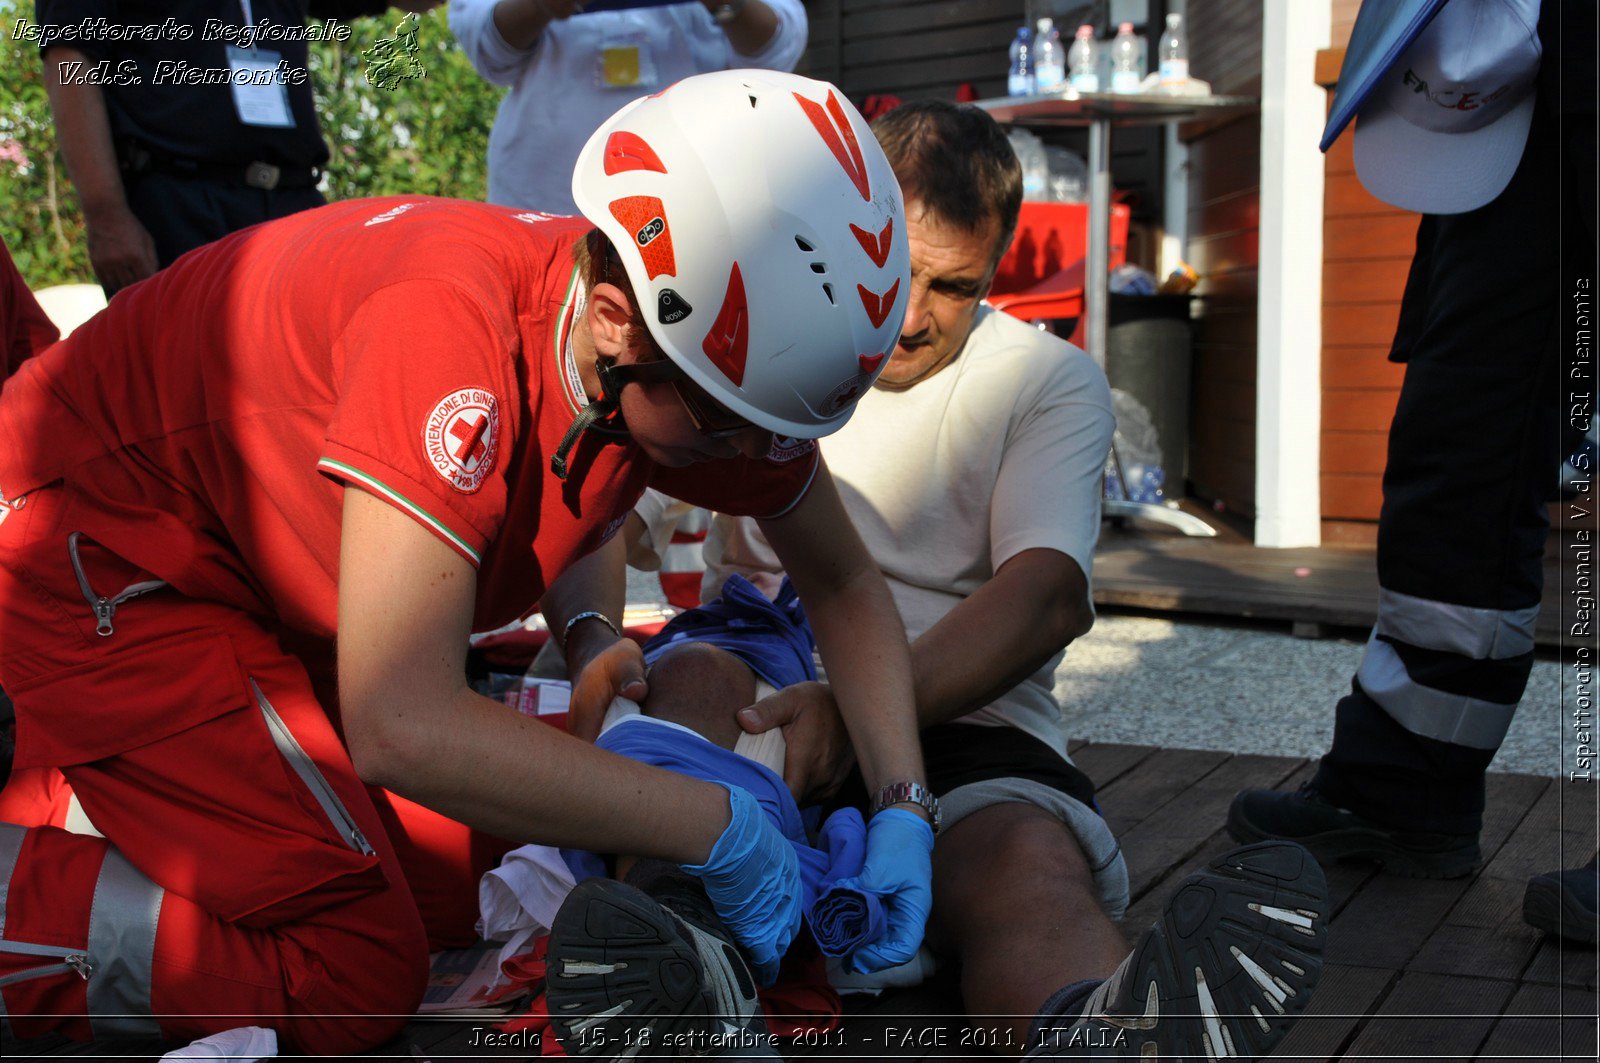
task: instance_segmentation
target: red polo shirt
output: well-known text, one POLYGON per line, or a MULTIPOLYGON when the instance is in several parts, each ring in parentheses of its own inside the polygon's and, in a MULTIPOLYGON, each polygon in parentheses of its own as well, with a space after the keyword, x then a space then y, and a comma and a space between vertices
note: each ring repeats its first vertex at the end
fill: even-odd
POLYGON ((613 534, 648 483, 696 504, 731 513, 772 517, 788 510, 805 494, 820 459, 809 445, 786 461, 737 459, 680 470, 657 468, 635 444, 588 433, 573 451, 565 483, 550 474, 549 459, 582 403, 569 340, 581 294, 569 250, 588 222, 424 196, 348 201, 248 229, 186 255, 166 271, 128 289, 66 341, 26 364, 0 397, 0 494, 13 498, 59 479, 80 498, 72 526, 188 594, 274 617, 293 629, 331 640, 335 632, 342 489, 352 483, 391 503, 478 567, 476 629, 495 628, 531 610, 552 578, 613 534))

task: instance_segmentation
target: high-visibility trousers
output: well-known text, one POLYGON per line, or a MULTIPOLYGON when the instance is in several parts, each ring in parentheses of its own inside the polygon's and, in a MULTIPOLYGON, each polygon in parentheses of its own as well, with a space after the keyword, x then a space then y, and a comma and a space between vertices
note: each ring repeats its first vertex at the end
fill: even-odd
POLYGON ((363 785, 305 667, 263 623, 235 609, 189 598, 157 585, 97 615, 86 597, 111 599, 155 580, 88 539, 71 537, 71 505, 59 486, 33 492, 0 523, 0 681, 17 705, 17 748, 13 780, 0 800, 0 998, 17 1037, 57 1031, 80 1039, 144 1035, 183 1040, 246 1024, 271 1026, 292 1050, 339 1055, 371 1047, 393 1036, 416 1009, 427 976, 428 934, 389 831, 412 857, 454 884, 458 908, 475 910, 475 877, 466 828, 363 785), (67 786, 102 837, 64 831, 67 786))

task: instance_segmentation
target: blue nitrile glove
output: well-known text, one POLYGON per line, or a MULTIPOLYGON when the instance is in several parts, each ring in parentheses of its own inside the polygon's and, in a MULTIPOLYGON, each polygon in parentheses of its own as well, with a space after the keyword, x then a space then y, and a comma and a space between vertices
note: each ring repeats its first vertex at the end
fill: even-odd
MULTIPOLYGON (((865 866, 853 884, 883 897, 889 922, 882 940, 859 949, 847 962, 858 973, 873 973, 911 961, 919 950, 931 908, 931 857, 935 835, 929 822, 905 809, 889 808, 875 814, 867 825, 867 853, 865 866)), ((851 880, 842 880, 838 885, 846 885, 851 880)))
POLYGON ((730 793, 731 821, 717 840, 704 865, 682 865, 684 870, 700 878, 717 912, 751 960, 757 980, 764 986, 775 981, 781 959, 794 937, 801 922, 801 884, 795 850, 774 825, 753 796, 742 788, 720 783, 730 793))

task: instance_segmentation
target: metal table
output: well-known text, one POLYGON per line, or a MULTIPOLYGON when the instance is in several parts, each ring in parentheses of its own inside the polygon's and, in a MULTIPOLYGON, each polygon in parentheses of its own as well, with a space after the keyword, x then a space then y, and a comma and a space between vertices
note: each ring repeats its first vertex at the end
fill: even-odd
MULTIPOLYGON (((1087 351, 1099 366, 1105 367, 1109 301, 1109 245, 1111 210, 1110 137, 1113 126, 1163 125, 1205 117, 1225 117, 1255 109, 1259 102, 1249 97, 1205 95, 1082 93, 1069 89, 1049 94, 975 101, 1001 123, 1040 127, 1087 127, 1089 131, 1089 227, 1084 296, 1087 351)), ((1173 526, 1188 535, 1209 536, 1217 534, 1209 525, 1171 506, 1107 498, 1104 509, 1106 516, 1142 518, 1173 526)))

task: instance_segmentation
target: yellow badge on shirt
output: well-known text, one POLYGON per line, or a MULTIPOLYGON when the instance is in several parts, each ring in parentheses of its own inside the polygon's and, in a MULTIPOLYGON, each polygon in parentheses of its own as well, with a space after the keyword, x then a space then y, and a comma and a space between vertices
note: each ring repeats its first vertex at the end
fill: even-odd
POLYGON ((657 79, 655 66, 648 43, 637 35, 620 35, 605 41, 600 50, 598 77, 599 87, 605 89, 649 89, 655 87, 657 79))
POLYGON ((634 45, 603 48, 601 59, 601 80, 604 87, 636 87, 640 80, 640 49, 634 45))

